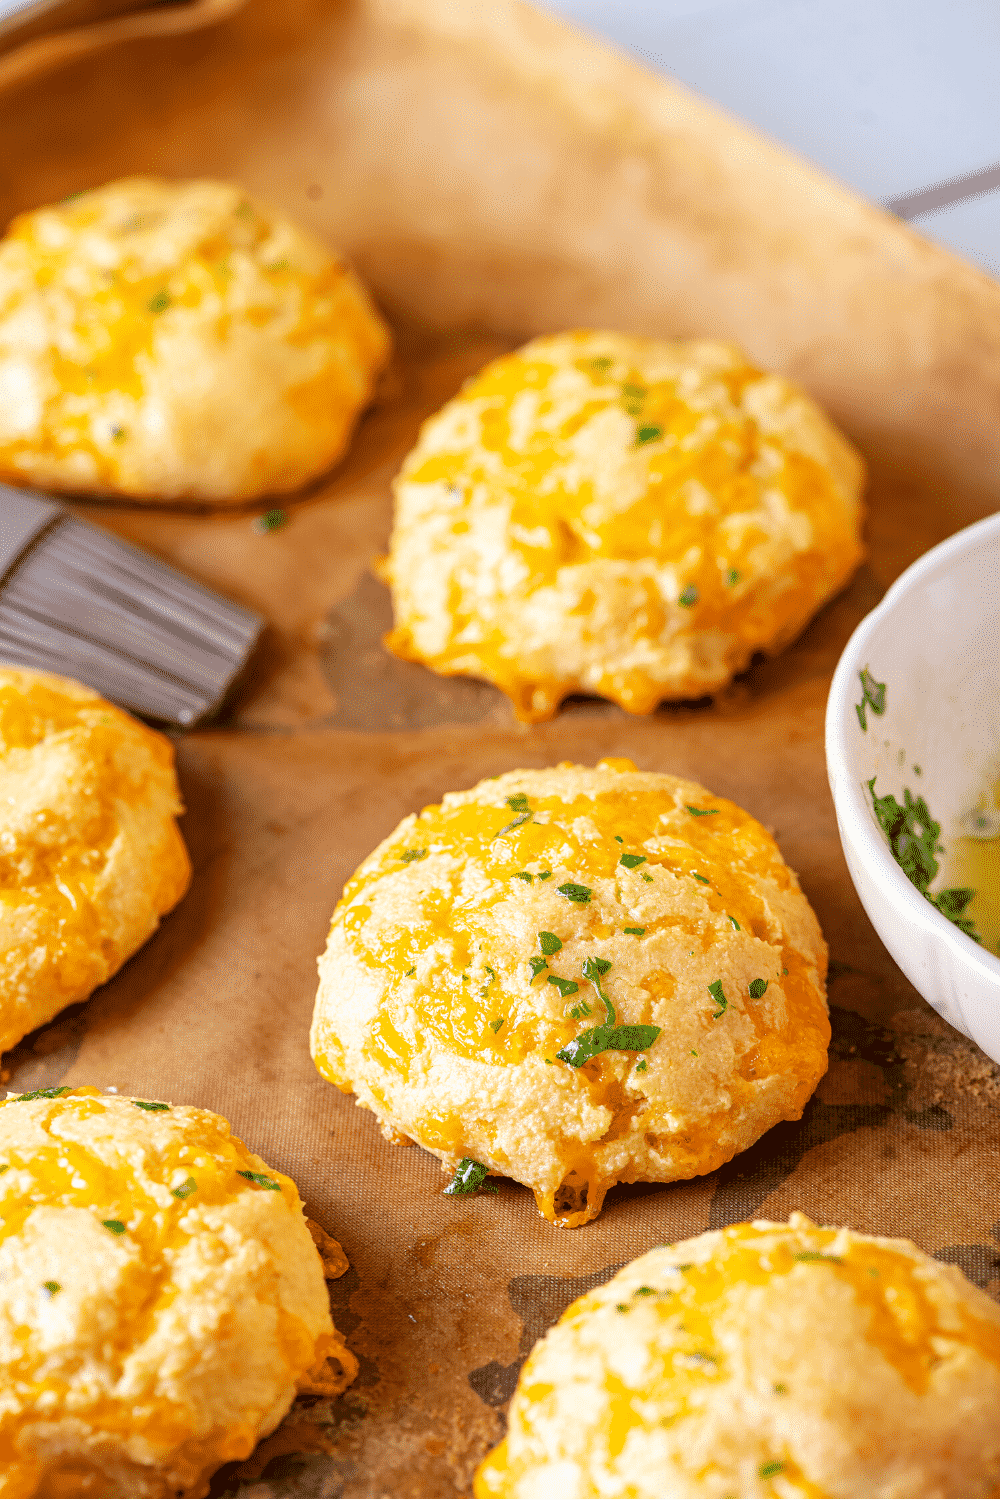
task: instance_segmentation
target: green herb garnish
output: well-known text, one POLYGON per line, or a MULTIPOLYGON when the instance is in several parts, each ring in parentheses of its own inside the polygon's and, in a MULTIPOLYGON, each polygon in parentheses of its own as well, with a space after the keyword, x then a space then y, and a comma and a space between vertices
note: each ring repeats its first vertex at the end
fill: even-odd
POLYGON ((404 977, 412 977, 416 974, 416 970, 415 966, 411 966, 405 973, 404 977))
POLYGON ((623 837, 619 835, 615 835, 614 837, 616 841, 620 843, 620 844, 624 842, 623 837))
POLYGON ((189 1176, 181 1185, 176 1188, 171 1190, 173 1196, 181 1200, 185 1199, 197 1189, 197 1184, 193 1176, 189 1176))
POLYGON ((756 999, 762 998, 768 987, 768 981, 761 978, 752 980, 748 988, 748 991, 751 998, 756 999))
POLYGON ((742 930, 738 921, 730 914, 726 913, 728 919, 736 931, 742 930))
POLYGON ((581 365, 587 367, 595 374, 605 374, 610 368, 613 362, 612 358, 608 356, 596 356, 581 361, 581 365))
POLYGON ((657 425, 643 425, 638 428, 635 440, 635 446, 641 446, 645 444, 656 440, 662 436, 662 428, 657 425))
POLYGON ((40 1099, 54 1099, 72 1091, 70 1086, 61 1086, 52 1088, 33 1090, 7 1102, 28 1102, 40 1099))
POLYGON ((255 530, 262 533, 269 533, 281 529, 286 523, 288 518, 286 513, 283 509, 277 508, 266 511, 254 519, 253 525, 255 530))
POLYGON ((532 819, 532 812, 528 810, 521 812, 510 822, 493 837, 498 838, 505 836, 532 819))
POLYGON ((540 973, 548 967, 546 959, 541 957, 535 956, 529 960, 532 969, 533 979, 538 977, 540 973))
POLYGON ((685 810, 694 816, 698 817, 718 814, 719 809, 702 809, 689 805, 685 805, 685 810))
POLYGON ((557 888, 558 892, 576 904, 588 904, 593 890, 583 885, 571 882, 566 882, 557 888))
POLYGON ((579 986, 576 981, 564 979, 552 974, 547 976, 547 982, 557 988, 561 996, 565 998, 578 992, 579 986))
POLYGON ((954 888, 932 895, 928 889, 940 867, 935 856, 939 851, 940 825, 932 819, 923 796, 914 797, 905 787, 902 807, 891 793, 881 798, 874 791, 876 778, 867 782, 876 819, 886 835, 893 858, 916 889, 950 921, 978 943, 982 941, 974 923, 962 915, 975 893, 974 889, 954 888))
POLYGON ((583 962, 583 976, 593 984, 606 1009, 607 1017, 604 1025, 585 1031, 557 1053, 559 1059, 575 1067, 581 1066, 602 1052, 615 1050, 641 1052, 652 1046, 660 1033, 660 1028, 648 1025, 618 1025, 614 1006, 602 987, 601 980, 611 967, 610 961, 591 956, 583 962))
POLYGON ((843 1264, 843 1257, 829 1255, 816 1251, 805 1251, 793 1255, 796 1261, 810 1262, 825 1261, 837 1264, 843 1264))
POLYGON ((4 1164, 0 1164, 0 1174, 2 1174, 10 1169, 10 1163, 6 1163, 4 1164))
POLYGON ((626 934, 640 937, 644 935, 646 931, 646 927, 626 927, 622 930, 626 934))
POLYGON ((116 1219, 109 1219, 101 1222, 103 1226, 116 1235, 123 1235, 126 1231, 126 1227, 123 1221, 116 1219))
POLYGON ((538 877, 540 881, 545 881, 551 878, 553 872, 550 870, 538 873, 538 877))
POLYGON ((124 441, 127 434, 125 428, 119 425, 114 425, 111 429, 111 436, 113 441, 118 442, 124 441))
POLYGON ((561 939, 553 933, 546 931, 541 931, 538 933, 539 943, 543 954, 547 956, 552 956, 561 950, 563 944, 561 939))
POLYGON ((772 1460, 761 1465, 759 1469, 759 1475, 762 1480, 773 1476, 783 1471, 785 1466, 783 1461, 777 1460, 772 1460))
POLYGON ((778 1382, 773 1385, 774 1394, 781 1395, 787 1394, 788 1388, 786 1384, 782 1382, 778 1382))
POLYGON ((713 998, 719 1008, 713 1015, 713 1019, 719 1019, 725 1012, 728 1007, 728 1001, 724 994, 721 980, 716 980, 707 987, 710 994, 713 998))
POLYGON ((496 1035, 504 1024, 505 1018, 500 1017, 495 1020, 490 1022, 489 1025, 496 1035))
MULTIPOLYGON (((447 1195, 467 1195, 476 1193, 484 1186, 489 1168, 471 1158, 464 1158, 460 1163, 451 1182, 444 1190, 447 1195)), ((490 1185, 488 1190, 495 1192, 499 1191, 495 1185, 490 1185)))
POLYGON ((653 883, 653 877, 645 872, 640 872, 642 880, 646 883, 653 883))
POLYGON ((171 304, 171 297, 166 289, 162 289, 149 300, 147 305, 150 312, 154 314, 159 314, 166 310, 171 304))
POLYGON ((633 1293, 633 1296, 648 1296, 655 1295, 655 1289, 645 1285, 638 1287, 633 1293))
POLYGON ((400 857, 404 863, 411 863, 420 861, 427 857, 429 851, 425 848, 410 848, 403 851, 400 857))
POLYGON ((643 1056, 637 1064, 635 1069, 636 1073, 646 1073, 648 1070, 648 1060, 643 1056))
POLYGON ((862 689, 862 701, 854 706, 863 732, 867 730, 866 709, 870 708, 878 717, 884 714, 886 701, 886 684, 876 682, 867 668, 859 673, 862 689))
POLYGON ((694 878, 698 881, 705 884, 710 884, 710 882, 707 878, 696 872, 692 872, 694 878))
POLYGON ((43 1283, 43 1286, 50 1298, 61 1290, 61 1285, 52 1279, 43 1283))
POLYGON ((678 603, 682 606, 690 608, 698 601, 699 595, 697 588, 693 585, 687 585, 678 598, 678 603))
POLYGON ((524 812, 529 810, 529 804, 526 794, 520 793, 508 797, 506 801, 509 808, 516 813, 524 812))
POLYGON ((239 1170, 237 1174, 263 1188, 280 1192, 281 1190, 280 1184, 264 1174, 260 1173, 256 1173, 248 1170, 239 1170))
POLYGON ((515 872, 513 877, 523 881, 526 883, 532 883, 534 877, 532 873, 525 871, 515 872))
POLYGON ((735 568, 730 568, 727 574, 726 582, 728 587, 734 587, 740 581, 741 575, 735 568))
POLYGON ((148 1112, 158 1112, 167 1111, 171 1108, 168 1104, 156 1101, 146 1101, 134 1099, 131 1101, 134 1106, 148 1112))
POLYGON ((572 1008, 569 1013, 571 1018, 578 1019, 589 1017, 593 1014, 592 1009, 586 1001, 582 1001, 572 1008))
POLYGON ((633 869, 646 862, 648 857, 641 855, 623 853, 620 858, 619 864, 629 869, 633 869))

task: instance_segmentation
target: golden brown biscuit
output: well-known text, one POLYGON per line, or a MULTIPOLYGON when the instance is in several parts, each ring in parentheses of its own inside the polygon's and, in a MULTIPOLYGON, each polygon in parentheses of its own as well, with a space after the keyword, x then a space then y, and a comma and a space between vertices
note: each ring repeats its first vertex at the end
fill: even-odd
POLYGON ((636 770, 630 761, 604 761, 594 770, 572 765, 500 775, 403 821, 357 870, 336 909, 320 973, 311 1042, 319 1072, 375 1112, 387 1134, 402 1132, 438 1156, 448 1172, 464 1164, 457 1190, 488 1170, 531 1186, 542 1214, 561 1225, 575 1226, 595 1217, 613 1183, 688 1178, 714 1170, 780 1120, 797 1119, 827 1066, 826 949, 815 916, 773 840, 754 818, 690 781, 636 770))
POLYGON ((953 1267, 937 1263, 910 1242, 817 1227, 798 1213, 787 1224, 740 1224, 648 1253, 572 1306, 528 1358, 511 1405, 508 1436, 477 1471, 477 1497, 634 1496, 638 1497, 779 1496, 878 1497, 995 1496, 1000 1488, 1000 1308, 953 1267))
POLYGON ((322 1268, 294 1182, 273 1170, 230 1134, 227 1122, 209 1111, 108 1095, 84 1086, 9 1097, 0 1107, 0 1367, 2 1439, 0 1493, 7 1496, 154 1496, 207 1494, 207 1479, 220 1464, 245 1457, 285 1414, 298 1390, 337 1395, 355 1376, 357 1364, 332 1325, 322 1268))
POLYGON ((850 576, 862 556, 859 535, 863 468, 858 455, 811 399, 783 378, 762 373, 734 346, 715 342, 667 343, 602 332, 575 332, 540 338, 486 368, 425 425, 396 482, 396 518, 385 576, 391 582, 396 625, 386 642, 394 652, 446 674, 469 674, 499 685, 524 721, 549 719, 567 694, 590 693, 610 698, 632 713, 649 713, 663 699, 697 698, 721 688, 758 653, 782 650, 850 576))
POLYGON ((171 743, 77 682, 41 673, 0 666, 0 1052, 71 1003, 82 1000, 106 980, 156 931, 160 918, 180 900, 190 882, 190 861, 175 820, 182 810, 171 743))
POLYGON ((210 181, 170 182, 152 178, 129 178, 18 217, 0 245, 0 479, 46 488, 152 499, 243 503, 263 495, 295 491, 339 459, 390 350, 389 334, 356 276, 318 240, 232 185, 210 181))

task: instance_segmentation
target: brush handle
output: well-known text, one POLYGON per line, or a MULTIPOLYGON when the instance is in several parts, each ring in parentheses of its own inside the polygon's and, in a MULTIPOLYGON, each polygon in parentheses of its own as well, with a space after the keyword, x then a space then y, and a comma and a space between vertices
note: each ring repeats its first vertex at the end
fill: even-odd
POLYGON ((41 534, 64 514, 63 508, 55 501, 34 497, 0 484, 0 583, 41 534))

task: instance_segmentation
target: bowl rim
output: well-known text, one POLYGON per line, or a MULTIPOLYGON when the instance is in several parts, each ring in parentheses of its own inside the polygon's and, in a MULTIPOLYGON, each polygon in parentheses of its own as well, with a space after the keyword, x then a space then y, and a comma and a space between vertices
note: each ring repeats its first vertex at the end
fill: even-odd
POLYGON ((909 590, 948 570, 956 560, 986 542, 1000 541, 1000 511, 959 531, 921 556, 895 580, 879 603, 855 628, 837 663, 828 696, 825 720, 825 745, 828 777, 842 839, 849 843, 900 919, 921 925, 967 969, 975 970, 988 986, 1000 985, 1000 959, 943 916, 910 882, 891 855, 878 830, 860 785, 856 785, 848 757, 847 734, 854 722, 853 703, 860 666, 864 664, 872 636, 909 590))

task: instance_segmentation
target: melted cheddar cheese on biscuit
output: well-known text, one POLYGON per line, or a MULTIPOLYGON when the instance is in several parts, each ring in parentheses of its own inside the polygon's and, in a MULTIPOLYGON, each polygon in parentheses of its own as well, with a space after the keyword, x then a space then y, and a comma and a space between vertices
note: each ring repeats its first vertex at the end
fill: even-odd
POLYGON ((391 348, 388 332, 355 274, 314 237, 228 183, 130 178, 17 217, 0 246, 0 477, 22 485, 153 499, 243 503, 265 494, 294 491, 339 459, 391 348))
POLYGON ((321 1263, 295 1185, 230 1136, 228 1122, 202 1109, 107 1095, 92 1087, 59 1088, 10 1097, 0 1107, 0 1496, 158 1496, 207 1494, 207 1480, 218 1465, 243 1457, 280 1422, 298 1390, 336 1395, 353 1377, 357 1365, 331 1324, 321 1263))
POLYGON ((741 1224, 649 1252, 572 1305, 527 1359, 511 1406, 507 1439, 479 1467, 474 1492, 477 1497, 866 1497, 995 1496, 1000 1488, 1000 1308, 953 1267, 939 1264, 909 1242, 819 1228, 797 1213, 788 1224, 741 1224))
POLYGON ((814 915, 773 840, 751 816, 697 784, 618 762, 506 773, 408 818, 362 865, 343 891, 322 960, 312 1034, 313 1056, 322 1074, 375 1112, 388 1134, 403 1132, 437 1155, 450 1172, 466 1161, 529 1185, 545 1217, 571 1227, 597 1216, 608 1187, 619 1181, 667 1181, 711 1172, 782 1119, 797 1119, 826 1067, 830 1031, 824 992, 826 949, 814 915))
POLYGON ((79 683, 46 674, 0 667, 0 1050, 6 1050, 69 1004, 85 999, 153 934, 161 917, 178 902, 190 883, 191 865, 175 819, 182 810, 171 743, 79 683))
POLYGON ((861 558, 859 531, 863 465, 853 448, 811 400, 786 380, 760 372, 732 345, 711 342, 667 343, 602 332, 575 332, 540 338, 488 366, 425 425, 397 480, 395 525, 387 565, 397 623, 387 642, 394 652, 444 673, 478 676, 502 688, 523 720, 549 719, 568 693, 596 693, 635 713, 649 713, 663 699, 695 698, 719 690, 759 652, 780 651, 850 576, 861 558))

